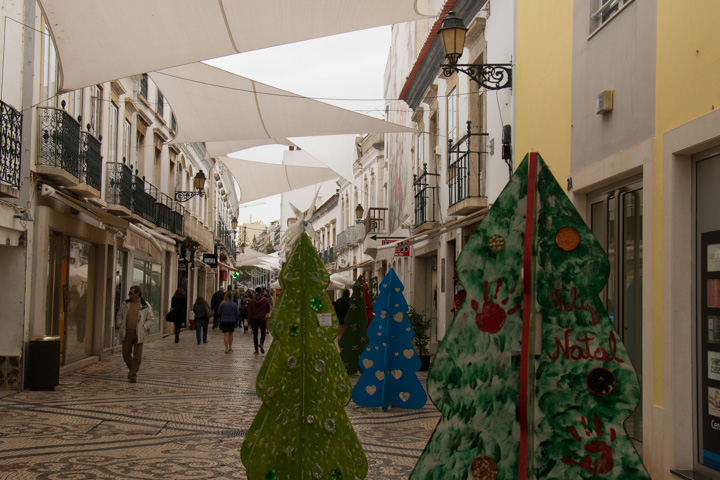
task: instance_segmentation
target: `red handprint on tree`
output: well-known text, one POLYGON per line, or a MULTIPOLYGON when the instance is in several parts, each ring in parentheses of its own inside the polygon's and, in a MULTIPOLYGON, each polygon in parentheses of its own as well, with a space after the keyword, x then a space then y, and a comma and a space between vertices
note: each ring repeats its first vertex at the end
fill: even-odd
MULTIPOLYGON (((579 466, 589 473, 609 473, 613 468, 613 456, 612 447, 603 440, 598 439, 594 439, 583 446, 584 451, 589 454, 580 461, 576 461, 566 456, 560 460, 567 465, 575 465, 579 466), (590 455, 600 454, 600 458, 595 460, 590 455)), ((599 417, 594 417, 593 422, 598 437, 604 437, 603 425, 599 417)), ((569 426, 568 431, 579 444, 582 440, 577 430, 574 426, 569 426)), ((586 418, 583 415, 582 422, 586 436, 590 437, 592 433, 587 424, 586 418)), ((610 430, 610 444, 614 442, 616 438, 616 432, 612 427, 610 430)))
MULTIPOLYGON (((481 331, 492 334, 497 333, 504 325, 508 315, 512 315, 520 309, 522 305, 517 305, 506 312, 504 306, 509 302, 509 296, 501 301, 502 306, 494 302, 489 300, 488 285, 488 281, 483 281, 484 291, 484 301, 481 312, 478 312, 479 306, 478 302, 473 299, 471 303, 471 307, 476 313, 476 324, 481 331)), ((497 300, 500 289, 503 283, 503 279, 497 279, 493 300, 497 300)), ((513 294, 515 289, 510 289, 508 293, 513 294)))

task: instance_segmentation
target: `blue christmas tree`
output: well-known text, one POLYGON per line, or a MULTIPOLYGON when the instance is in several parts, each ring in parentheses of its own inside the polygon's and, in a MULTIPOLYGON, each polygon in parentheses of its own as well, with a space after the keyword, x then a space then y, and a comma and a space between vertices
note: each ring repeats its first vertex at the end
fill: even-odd
POLYGON ((412 344, 414 333, 407 316, 408 306, 403 294, 404 286, 391 268, 380 284, 380 290, 374 306, 375 315, 367 331, 369 342, 359 360, 360 366, 364 371, 353 390, 352 399, 357 405, 365 407, 375 407, 382 406, 383 412, 391 405, 398 408, 413 409, 423 408, 427 401, 427 395, 416 374, 420 367, 420 360, 412 344))

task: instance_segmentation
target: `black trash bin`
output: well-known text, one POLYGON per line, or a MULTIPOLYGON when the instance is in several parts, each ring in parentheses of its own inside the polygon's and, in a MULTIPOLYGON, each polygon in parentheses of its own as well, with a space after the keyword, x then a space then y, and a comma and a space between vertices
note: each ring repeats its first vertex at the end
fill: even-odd
POLYGON ((32 337, 29 343, 27 365, 27 380, 28 388, 32 390, 51 390, 59 384, 60 350, 61 341, 59 336, 40 336, 36 337, 32 337))

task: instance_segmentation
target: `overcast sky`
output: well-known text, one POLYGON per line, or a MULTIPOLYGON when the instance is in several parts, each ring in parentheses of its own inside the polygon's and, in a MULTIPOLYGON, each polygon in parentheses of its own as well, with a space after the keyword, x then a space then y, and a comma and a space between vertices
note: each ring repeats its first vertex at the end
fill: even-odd
MULTIPOLYGON (((384 102, 383 95, 384 72, 390 46, 390 26, 387 26, 239 54, 212 60, 207 63, 266 84, 341 107, 383 119, 384 102)), ((241 224, 250 221, 263 221, 267 226, 271 221, 280 219, 280 195, 247 203, 254 206, 240 206, 238 220, 241 224)), ((244 151, 238 155, 245 159, 278 163, 282 160, 282 151, 288 147, 276 146, 267 146, 244 151)))

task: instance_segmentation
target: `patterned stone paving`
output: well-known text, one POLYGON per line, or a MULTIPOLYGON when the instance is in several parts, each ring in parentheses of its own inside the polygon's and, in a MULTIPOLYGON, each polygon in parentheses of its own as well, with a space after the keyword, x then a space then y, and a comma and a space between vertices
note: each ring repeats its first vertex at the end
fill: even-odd
MULTIPOLYGON (((169 479, 247 479, 238 451, 261 403, 255 393, 255 378, 264 358, 253 356, 252 335, 235 332, 234 352, 225 355, 221 331, 210 330, 208 344, 196 345, 194 332, 182 331, 180 343, 174 344, 172 336, 145 345, 142 363, 136 385, 127 382, 127 371, 120 354, 62 377, 54 392, 25 391, 0 399, 0 479, 38 479, 61 480, 96 479, 169 479)), ((361 408, 351 402, 346 409, 366 452, 369 465, 367 479, 407 479, 439 419, 439 411, 429 402, 422 410, 380 409, 361 408)), ((418 372, 424 386, 428 375, 418 372)), ((355 384, 360 374, 351 377, 355 384)))

